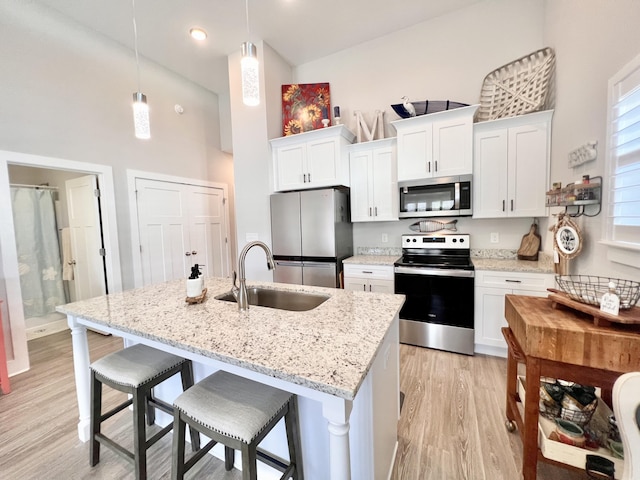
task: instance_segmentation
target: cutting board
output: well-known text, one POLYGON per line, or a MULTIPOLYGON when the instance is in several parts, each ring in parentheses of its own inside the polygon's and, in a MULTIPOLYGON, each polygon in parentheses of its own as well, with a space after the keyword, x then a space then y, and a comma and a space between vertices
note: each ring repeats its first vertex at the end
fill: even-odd
POLYGON ((537 261, 541 243, 541 236, 537 232, 537 224, 532 224, 529 233, 523 236, 520 247, 517 252, 517 259, 522 260, 537 261))

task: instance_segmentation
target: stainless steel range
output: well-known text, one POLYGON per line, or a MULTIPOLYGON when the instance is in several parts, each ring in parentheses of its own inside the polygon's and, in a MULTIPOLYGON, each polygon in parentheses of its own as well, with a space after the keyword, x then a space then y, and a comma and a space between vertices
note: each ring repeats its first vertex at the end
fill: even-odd
POLYGON ((474 351, 474 267, 470 258, 469 234, 408 234, 402 236, 402 257, 395 265, 395 293, 406 295, 406 301, 400 312, 400 341, 404 343, 472 355, 474 351))

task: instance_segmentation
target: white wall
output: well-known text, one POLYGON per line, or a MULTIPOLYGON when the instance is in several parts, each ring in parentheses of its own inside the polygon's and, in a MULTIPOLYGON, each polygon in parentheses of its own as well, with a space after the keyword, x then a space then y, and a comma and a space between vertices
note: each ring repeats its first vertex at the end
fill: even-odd
MULTIPOLYGON (((607 81, 622 67, 640 53, 640 3, 636 0, 617 0, 613 2, 605 2, 598 0, 546 0, 545 37, 547 43, 555 49, 557 57, 557 93, 556 108, 553 121, 551 182, 560 181, 565 185, 581 178, 584 173, 593 176, 603 175, 605 170, 606 123, 607 113, 607 81), (568 168, 568 153, 592 139, 598 142, 598 160, 573 169, 568 168)), ((571 262, 572 273, 600 275, 639 280, 640 276, 638 269, 607 261, 607 247, 597 244, 603 236, 604 212, 593 218, 580 217, 577 222, 583 233, 584 246, 579 256, 571 262)))
MULTIPOLYGON (((254 107, 247 107, 242 102, 240 72, 240 52, 229 57, 230 97, 233 138, 236 215, 237 241, 238 253, 249 240, 260 240, 271 246, 270 206, 269 196, 273 190, 271 156, 268 139, 281 135, 281 116, 280 89, 281 84, 291 82, 291 68, 267 43, 261 42, 257 46, 260 65, 261 104, 254 107)), ((272 273, 267 269, 264 253, 259 249, 253 248, 246 259, 246 277, 250 279, 272 281, 272 273)))
POLYGON ((117 213, 124 288, 133 287, 126 168, 233 184, 232 156, 221 151, 218 100, 216 95, 141 57, 141 89, 149 98, 152 139, 148 141, 136 140, 133 134, 131 103, 133 92, 137 90, 136 67, 133 52, 69 21, 35 3, 0 0, 0 57, 2 61, 2 86, 0 93, 0 149, 112 166, 117 200, 117 213), (184 115, 177 115, 174 110, 175 103, 184 106, 184 115))
MULTIPOLYGON (((294 69, 295 81, 301 83, 330 82, 332 105, 340 105, 342 121, 355 133, 354 110, 361 110, 371 125, 374 110, 385 110, 385 136, 395 136, 395 131, 388 122, 400 118, 391 110, 390 104, 400 103, 403 95, 409 96, 411 100, 450 100, 473 104, 478 102, 483 79, 491 71, 521 56, 543 47, 544 15, 544 4, 538 0, 488 0, 434 19, 300 66, 294 69)), ((523 235, 529 232, 532 218, 507 220, 475 220, 459 218, 458 231, 472 233, 472 248, 518 248, 523 235), (490 244, 490 232, 500 232, 499 244, 490 244)), ((398 222, 370 223, 358 223, 354 225, 354 246, 400 247, 400 234, 412 232, 407 228, 416 220, 403 220, 398 222), (382 233, 388 234, 389 243, 381 243, 382 233)))

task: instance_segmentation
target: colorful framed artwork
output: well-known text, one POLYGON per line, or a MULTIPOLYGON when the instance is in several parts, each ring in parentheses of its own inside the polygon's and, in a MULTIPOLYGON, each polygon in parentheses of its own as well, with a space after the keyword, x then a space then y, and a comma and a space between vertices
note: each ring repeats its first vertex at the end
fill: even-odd
POLYGON ((330 94, 329 83, 315 83, 313 84, 290 84, 282 85, 283 134, 284 136, 288 136, 324 127, 322 121, 324 119, 330 121, 330 94))

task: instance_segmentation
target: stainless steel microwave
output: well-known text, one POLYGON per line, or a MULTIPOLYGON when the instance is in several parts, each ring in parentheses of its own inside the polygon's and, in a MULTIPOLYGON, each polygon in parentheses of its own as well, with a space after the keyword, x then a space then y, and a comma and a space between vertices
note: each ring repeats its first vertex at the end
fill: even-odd
POLYGON ((472 175, 457 176, 423 179, 399 182, 399 218, 424 217, 467 216, 472 215, 472 175))

